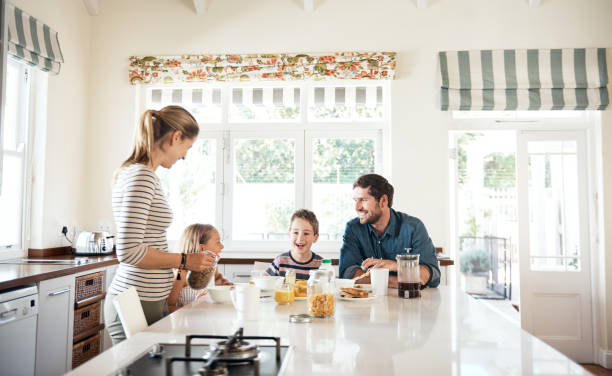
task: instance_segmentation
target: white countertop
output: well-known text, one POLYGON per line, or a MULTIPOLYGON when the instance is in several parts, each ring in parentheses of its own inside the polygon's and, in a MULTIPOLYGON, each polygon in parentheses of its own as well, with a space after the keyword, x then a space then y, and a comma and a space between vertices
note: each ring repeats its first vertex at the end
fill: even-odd
POLYGON ((155 343, 184 343, 185 334, 229 335, 242 325, 245 335, 281 336, 282 344, 291 346, 282 368, 283 375, 365 375, 370 376, 420 374, 435 375, 563 375, 589 374, 578 365, 540 340, 532 336, 473 298, 453 287, 423 290, 421 299, 400 299, 396 297, 397 291, 390 289, 388 297, 378 297, 368 302, 360 302, 337 300, 335 316, 325 319, 315 319, 312 323, 302 324, 288 323, 289 314, 306 313, 306 301, 297 301, 289 305, 277 305, 273 300, 265 299, 260 303, 260 318, 256 321, 240 322, 232 305, 199 302, 179 310, 129 339, 101 354, 73 371, 68 375, 108 375, 125 366, 155 343))

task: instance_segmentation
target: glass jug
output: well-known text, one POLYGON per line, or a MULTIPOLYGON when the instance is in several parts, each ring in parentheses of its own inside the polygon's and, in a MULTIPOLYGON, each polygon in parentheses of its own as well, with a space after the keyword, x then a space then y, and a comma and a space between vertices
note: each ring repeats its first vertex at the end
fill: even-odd
POLYGON ((420 297, 420 279, 419 254, 398 254, 396 256, 398 275, 398 296, 401 298, 413 298, 420 297))
POLYGON ((313 270, 308 281, 307 292, 308 313, 312 316, 321 317, 325 317, 333 315, 335 310, 335 301, 333 285, 333 272, 329 270, 313 270))

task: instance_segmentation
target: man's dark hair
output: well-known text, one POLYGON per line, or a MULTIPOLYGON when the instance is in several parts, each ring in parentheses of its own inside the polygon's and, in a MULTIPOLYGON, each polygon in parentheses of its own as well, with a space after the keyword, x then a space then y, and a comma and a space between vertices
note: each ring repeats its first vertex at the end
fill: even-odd
POLYGON ((367 174, 363 175, 356 180, 353 185, 353 189, 359 187, 364 189, 368 188, 368 193, 373 196, 378 202, 383 195, 387 195, 388 201, 388 207, 391 208, 392 206, 394 190, 393 186, 382 176, 377 174, 367 174))

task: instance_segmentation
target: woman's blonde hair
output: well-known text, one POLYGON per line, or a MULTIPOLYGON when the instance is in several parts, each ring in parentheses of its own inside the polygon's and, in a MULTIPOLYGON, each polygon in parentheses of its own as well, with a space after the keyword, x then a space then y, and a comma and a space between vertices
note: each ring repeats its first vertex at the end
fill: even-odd
POLYGON ((201 224, 197 223, 186 227, 183 233, 179 242, 179 252, 184 253, 194 253, 198 251, 200 244, 204 244, 208 242, 212 235, 212 230, 215 230, 215 227, 209 224, 201 224))
POLYGON ((175 131, 180 131, 182 134, 182 139, 192 139, 196 138, 199 132, 199 127, 197 121, 187 110, 179 106, 171 105, 165 107, 160 110, 146 110, 141 117, 139 125, 135 130, 134 137, 134 143, 129 157, 122 163, 121 168, 136 163, 148 164, 151 160, 151 155, 154 145, 163 140, 166 135, 175 131))

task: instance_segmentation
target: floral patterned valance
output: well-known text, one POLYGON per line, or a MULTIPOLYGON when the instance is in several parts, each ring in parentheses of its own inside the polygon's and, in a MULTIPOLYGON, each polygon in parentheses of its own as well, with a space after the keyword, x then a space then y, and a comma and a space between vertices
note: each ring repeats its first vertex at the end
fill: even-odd
POLYGON ((395 72, 395 52, 339 52, 328 54, 265 54, 153 56, 130 57, 129 79, 131 84, 143 83, 148 84, 219 81, 270 81, 348 79, 393 79, 395 72))

